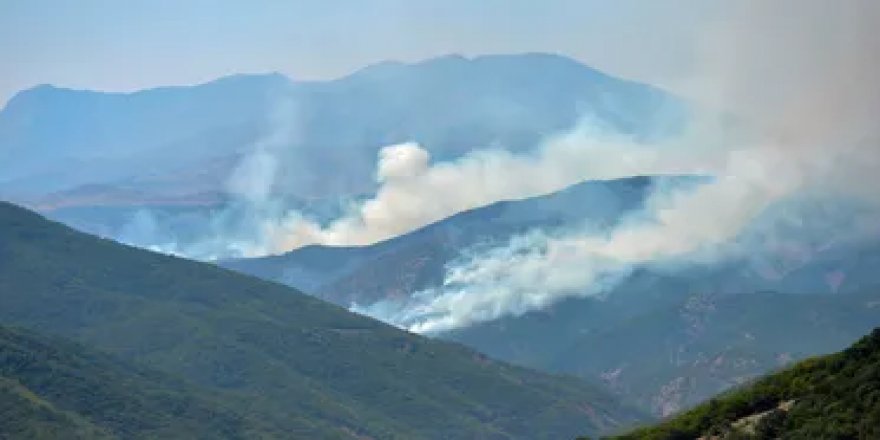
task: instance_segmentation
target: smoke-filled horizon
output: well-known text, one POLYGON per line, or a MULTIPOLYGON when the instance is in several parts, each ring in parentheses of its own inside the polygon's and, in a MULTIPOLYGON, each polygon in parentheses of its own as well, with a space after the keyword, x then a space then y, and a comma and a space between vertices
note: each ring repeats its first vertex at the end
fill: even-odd
MULTIPOLYGON (((384 302, 354 309, 420 333, 435 333, 544 307, 566 297, 604 293, 636 266, 673 261, 713 261, 747 252, 742 235, 767 209, 803 194, 824 198, 852 199, 871 204, 878 202, 880 147, 876 118, 880 111, 880 52, 873 28, 880 23, 880 5, 869 1, 833 3, 816 0, 792 2, 743 2, 726 23, 707 31, 704 59, 694 77, 694 94, 701 102, 735 115, 753 128, 750 134, 737 139, 721 139, 717 126, 697 120, 687 136, 677 139, 653 160, 641 160, 627 171, 648 176, 666 170, 671 159, 680 173, 710 172, 714 181, 689 191, 655 191, 639 220, 625 221, 609 233, 599 235, 592 230, 557 232, 539 231, 512 239, 509 245, 467 256, 447 267, 443 286, 418 292, 406 301, 384 302)), ((807 226, 843 236, 853 232, 833 229, 841 219, 801 219, 807 226)), ((644 148, 616 144, 620 157, 644 154, 644 148)), ((772 225, 760 225, 765 233, 774 229, 772 225)))
MULTIPOLYGON (((880 6, 868 1, 837 2, 811 1, 739 2, 726 20, 705 29, 703 55, 692 75, 687 96, 697 102, 687 130, 680 135, 649 142, 608 130, 588 114, 572 130, 549 137, 528 153, 512 153, 500 148, 478 149, 452 160, 433 162, 427 150, 412 142, 382 147, 376 165, 376 192, 327 222, 289 208, 272 192, 284 161, 284 148, 297 133, 295 109, 282 106, 272 132, 252 148, 231 175, 227 186, 248 219, 248 233, 239 239, 223 226, 224 212, 205 239, 185 249, 158 247, 165 250, 208 259, 218 255, 260 256, 281 253, 312 244, 339 246, 365 245, 392 238, 457 213, 498 201, 544 195, 585 180, 661 175, 710 175, 713 180, 694 189, 656 188, 640 214, 621 220, 613 230, 600 233, 592 229, 539 230, 511 239, 507 245, 477 252, 468 251, 446 268, 444 285, 413 294, 409 299, 353 306, 357 310, 417 332, 434 333, 541 308, 567 297, 605 293, 634 268, 649 264, 710 262, 756 252, 754 237, 743 237, 745 230, 771 238, 777 228, 772 218, 757 226, 754 221, 770 209, 797 199, 800 211, 810 213, 810 200, 838 200, 875 206, 880 202, 880 151, 875 118, 880 112, 880 49, 872 31, 880 21, 880 6)), ((840 215, 799 217, 804 234, 848 235, 840 215)))
POLYGON ((289 147, 297 135, 296 104, 283 101, 271 116, 271 131, 255 143, 232 171, 226 183, 226 190, 234 202, 210 219, 201 238, 191 243, 156 243, 151 249, 206 260, 231 257, 259 257, 284 253, 309 245, 342 246, 365 246, 396 237, 463 211, 505 200, 516 200, 549 194, 586 180, 602 180, 636 176, 650 166, 653 175, 711 174, 715 165, 707 155, 701 154, 699 160, 692 152, 678 149, 673 145, 648 144, 609 128, 591 114, 585 115, 577 126, 568 131, 550 136, 529 152, 514 153, 502 148, 475 149, 455 159, 433 162, 427 149, 414 142, 389 145, 379 149, 375 171, 377 190, 370 197, 348 204, 340 215, 329 220, 316 218, 310 213, 290 207, 277 191, 291 161, 289 147))

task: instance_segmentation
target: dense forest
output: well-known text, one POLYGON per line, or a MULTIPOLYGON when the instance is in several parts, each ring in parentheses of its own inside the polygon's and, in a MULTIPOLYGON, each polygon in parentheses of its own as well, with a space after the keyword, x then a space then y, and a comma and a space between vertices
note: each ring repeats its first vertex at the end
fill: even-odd
POLYGON ((56 337, 46 337, 23 329, 0 326, 0 438, 24 439, 91 438, 245 438, 257 436, 282 435, 281 431, 260 423, 258 419, 247 414, 245 405, 235 404, 234 396, 212 393, 164 374, 148 370, 76 343, 56 337))

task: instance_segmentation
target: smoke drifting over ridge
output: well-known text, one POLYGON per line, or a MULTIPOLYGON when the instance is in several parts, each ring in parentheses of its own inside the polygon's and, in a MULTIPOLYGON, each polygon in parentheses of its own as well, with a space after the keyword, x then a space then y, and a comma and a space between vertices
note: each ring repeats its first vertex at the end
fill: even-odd
MULTIPOLYGON (((716 124, 696 122, 689 134, 654 156, 646 156, 644 146, 615 145, 620 157, 638 157, 621 175, 664 173, 673 167, 677 173, 711 174, 715 181, 688 192, 657 191, 646 205, 651 221, 633 219, 600 236, 591 231, 537 232, 513 239, 507 246, 468 256, 448 267, 443 286, 418 293, 404 302, 385 302, 355 309, 417 332, 439 332, 543 307, 568 296, 602 293, 637 265, 671 261, 710 261, 746 252, 741 235, 769 207, 799 195, 860 201, 876 207, 880 182, 880 127, 875 123, 880 111, 880 47, 874 31, 880 23, 880 4, 869 1, 834 2, 812 1, 738 2, 726 21, 707 31, 705 57, 693 79, 691 95, 700 102, 731 113, 751 127, 751 133, 738 139, 722 139, 716 124)), ((822 218, 825 228, 833 230, 838 219, 822 218)), ((612 156, 610 170, 622 161, 612 156)), ((603 170, 602 160, 593 166, 603 170)), ((880 235, 877 229, 866 232, 880 235)))
POLYGON ((257 142, 235 167, 227 182, 227 190, 233 202, 209 221, 201 240, 182 246, 173 242, 153 249, 207 260, 230 256, 256 257, 281 253, 309 245, 350 246, 370 244, 397 236, 463 211, 508 199, 518 199, 547 194, 586 180, 635 175, 650 166, 656 174, 679 174, 697 169, 705 174, 713 170, 700 168, 709 160, 696 164, 691 152, 665 146, 641 144, 629 137, 603 128, 601 123, 587 116, 573 131, 548 138, 531 153, 517 154, 501 149, 477 149, 454 160, 432 163, 428 150, 413 142, 387 146, 380 150, 375 174, 378 188, 370 198, 349 204, 342 214, 327 222, 312 218, 300 210, 292 209, 278 193, 279 177, 290 170, 282 169, 288 162, 285 149, 297 132, 288 121, 294 113, 290 108, 280 112, 269 135, 257 142))
POLYGON ((393 237, 465 210, 507 199, 515 199, 547 194, 587 179, 597 179, 633 174, 648 163, 655 163, 657 174, 676 174, 682 170, 670 154, 661 158, 659 152, 650 150, 629 140, 609 134, 586 134, 583 129, 549 140, 532 155, 518 155, 502 150, 478 150, 453 161, 430 164, 428 152, 413 142, 382 148, 377 169, 378 190, 373 197, 353 207, 347 215, 324 226, 296 215, 267 226, 270 254, 312 244, 337 245, 365 245, 393 237))
MULTIPOLYGON (((777 228, 775 220, 755 226, 756 219, 778 204, 808 195, 811 199, 857 201, 875 207, 880 200, 880 146, 876 119, 880 112, 880 43, 872 30, 880 24, 880 6, 868 1, 792 1, 736 2, 725 20, 706 30, 704 56, 684 92, 711 115, 696 115, 685 135, 649 145, 602 129, 600 123, 587 117, 573 131, 547 139, 530 154, 514 154, 501 149, 479 149, 453 161, 433 163, 427 151, 413 142, 382 148, 376 169, 377 192, 367 200, 351 204, 346 213, 329 222, 316 220, 290 208, 273 192, 289 137, 297 134, 290 117, 280 118, 275 131, 246 155, 228 181, 230 193, 236 198, 231 210, 213 218, 206 239, 186 249, 169 250, 208 259, 218 255, 259 256, 287 251, 309 244, 362 245, 393 237, 461 211, 497 201, 545 194, 587 179, 606 179, 638 175, 687 174, 714 176, 713 182, 687 191, 657 188, 641 214, 622 221, 614 230, 598 233, 593 230, 544 230, 513 238, 507 246, 464 255, 447 268, 444 285, 414 294, 412 299, 357 306, 353 309, 418 332, 439 332, 547 306, 565 297, 604 293, 635 267, 648 264, 709 262, 754 253, 755 236, 743 237, 745 231, 772 238, 777 228), (238 211, 246 213, 245 226, 231 229, 224 219, 238 211), (717 120, 718 114, 732 115, 738 131, 717 120)), ((844 235, 841 225, 852 226, 833 213, 823 216, 795 216, 813 240, 816 232, 844 235)), ((880 235, 872 218, 854 222, 866 225, 864 233, 880 235)), ((813 206, 805 203, 801 212, 810 212, 813 206)))

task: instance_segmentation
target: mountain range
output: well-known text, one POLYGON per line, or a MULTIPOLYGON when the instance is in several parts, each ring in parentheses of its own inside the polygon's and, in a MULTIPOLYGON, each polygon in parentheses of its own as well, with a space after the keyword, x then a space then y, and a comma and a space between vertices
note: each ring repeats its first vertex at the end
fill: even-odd
POLYGON ((429 152, 433 161, 452 160, 476 149, 495 148, 521 153, 533 151, 547 138, 570 130, 585 120, 598 129, 639 139, 657 138, 682 130, 688 109, 683 100, 650 86, 615 78, 560 55, 536 54, 476 56, 447 56, 410 64, 389 62, 369 66, 342 78, 326 81, 300 81, 277 74, 231 76, 201 85, 157 88, 130 93, 109 93, 67 89, 46 85, 17 93, 0 112, 0 198, 17 202, 84 231, 144 247, 170 243, 185 245, 202 240, 246 236, 260 226, 253 220, 268 203, 285 211, 296 210, 322 221, 339 215, 350 203, 374 192, 377 154, 382 146, 413 141, 429 152))
POLYGON ((529 150, 546 136, 566 130, 588 115, 614 131, 649 136, 680 127, 685 106, 672 96, 649 86, 614 78, 562 56, 543 54, 475 56, 447 56, 412 64, 388 62, 367 67, 343 78, 327 81, 295 81, 278 74, 231 76, 197 86, 165 87, 130 93, 109 93, 67 89, 46 85, 17 93, 0 112, 0 177, 5 195, 15 195, 50 210, 57 207, 95 204, 132 205, 149 202, 161 204, 164 198, 209 192, 226 193, 225 184, 234 166, 261 143, 283 161, 283 174, 277 183, 278 191, 304 198, 357 193, 370 189, 377 150, 382 146, 407 141, 419 142, 438 160, 450 159, 476 148, 497 145, 512 151, 529 150), (107 200, 86 199, 105 192, 107 200), (333 170, 334 179, 321 170, 333 170), (122 191, 114 195, 106 186, 122 191), (57 199, 67 194, 67 203, 57 199))

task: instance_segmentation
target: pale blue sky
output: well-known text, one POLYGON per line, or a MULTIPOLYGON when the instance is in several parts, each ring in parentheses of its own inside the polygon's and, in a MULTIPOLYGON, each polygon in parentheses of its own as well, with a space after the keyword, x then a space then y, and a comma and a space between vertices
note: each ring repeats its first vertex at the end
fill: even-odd
POLYGON ((289 1, 131 0, 1 0, 0 5, 0 104, 19 90, 41 83, 98 90, 131 90, 161 85, 199 83, 232 73, 279 71, 294 78, 319 79, 338 77, 367 64, 389 59, 411 61, 449 53, 476 54, 538 51, 560 53, 615 74, 660 84, 674 83, 691 61, 699 28, 719 15, 723 0, 313 0, 289 1))

